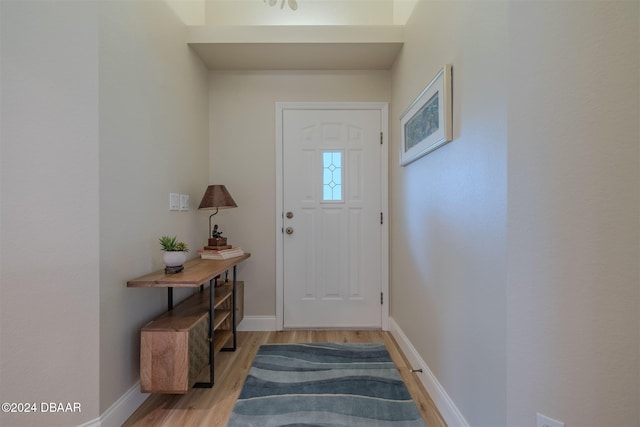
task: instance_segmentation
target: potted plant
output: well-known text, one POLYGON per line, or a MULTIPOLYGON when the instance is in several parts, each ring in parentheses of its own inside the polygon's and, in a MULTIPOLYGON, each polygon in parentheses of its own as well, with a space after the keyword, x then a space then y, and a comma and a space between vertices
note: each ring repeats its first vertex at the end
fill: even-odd
POLYGON ((189 250, 185 242, 177 241, 177 237, 162 236, 159 240, 163 251, 165 251, 164 260, 166 267, 175 269, 183 266, 183 265, 186 260, 186 254, 189 250))

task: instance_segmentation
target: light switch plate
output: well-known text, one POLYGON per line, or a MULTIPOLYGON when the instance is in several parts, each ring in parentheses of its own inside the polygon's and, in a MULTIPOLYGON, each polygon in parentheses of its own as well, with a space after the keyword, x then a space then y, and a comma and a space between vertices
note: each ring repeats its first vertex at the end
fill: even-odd
POLYGON ((189 195, 186 195, 180 194, 180 210, 183 211, 188 211, 189 209, 189 195))
POLYGON ((177 193, 170 193, 169 198, 169 210, 172 211, 176 211, 180 209, 180 195, 177 193))
POLYGON ((542 414, 538 413, 537 414, 537 420, 536 427, 565 427, 565 423, 548 417, 542 414))

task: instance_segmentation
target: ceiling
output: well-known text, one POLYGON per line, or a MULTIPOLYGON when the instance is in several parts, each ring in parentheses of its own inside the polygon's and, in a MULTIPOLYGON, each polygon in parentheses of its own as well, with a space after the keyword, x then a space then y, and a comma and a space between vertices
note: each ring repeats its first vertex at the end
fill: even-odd
POLYGON ((396 25, 374 26, 189 26, 188 43, 211 70, 344 70, 367 69, 382 70, 391 68, 403 44, 403 26, 396 25))

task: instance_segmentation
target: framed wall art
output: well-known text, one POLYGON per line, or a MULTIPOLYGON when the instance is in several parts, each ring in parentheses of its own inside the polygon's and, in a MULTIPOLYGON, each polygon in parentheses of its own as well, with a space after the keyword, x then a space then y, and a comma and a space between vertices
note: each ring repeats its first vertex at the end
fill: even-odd
POLYGON ((401 142, 400 165, 405 166, 452 140, 452 66, 447 64, 439 70, 437 74, 403 114, 401 118, 401 142))

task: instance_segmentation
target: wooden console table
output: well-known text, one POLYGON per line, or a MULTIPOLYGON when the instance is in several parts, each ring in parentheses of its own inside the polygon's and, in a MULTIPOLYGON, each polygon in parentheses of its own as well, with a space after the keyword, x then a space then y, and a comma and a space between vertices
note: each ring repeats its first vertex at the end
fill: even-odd
MULTIPOLYGON (((186 393, 193 382, 193 388, 211 388, 214 382, 214 354, 221 350, 235 351, 237 346, 236 321, 236 266, 251 256, 247 253, 241 256, 225 260, 193 259, 186 262, 182 272, 175 274, 165 274, 163 269, 126 282, 128 287, 166 287, 168 291, 168 312, 147 324, 141 331, 141 387, 143 392, 176 393, 186 393), (208 342, 209 382, 192 381, 199 372, 189 372, 194 370, 189 358, 194 344, 189 336, 189 330, 195 328, 208 318, 208 336, 204 337, 208 342), (200 287, 200 291, 173 308, 173 287, 200 287), (145 331, 149 337, 153 331, 162 337, 159 351, 152 348, 155 344, 148 344, 145 340, 145 331), (224 273, 226 282, 229 269, 233 269, 231 284, 215 288, 217 278, 224 273), (214 310, 223 302, 231 298, 231 310, 214 310), (231 321, 231 330, 219 330, 220 326, 230 315, 231 321), (222 347, 232 336, 233 340, 232 348, 222 347), (203 285, 209 281, 209 287, 205 290, 203 285)), ((192 332, 192 337, 198 335, 192 332)))

